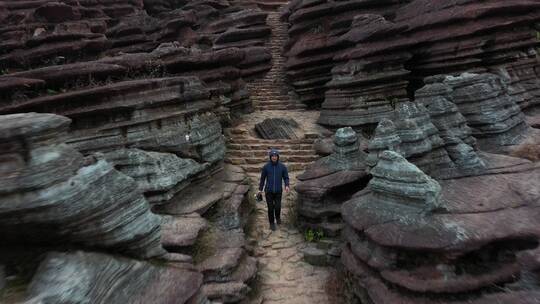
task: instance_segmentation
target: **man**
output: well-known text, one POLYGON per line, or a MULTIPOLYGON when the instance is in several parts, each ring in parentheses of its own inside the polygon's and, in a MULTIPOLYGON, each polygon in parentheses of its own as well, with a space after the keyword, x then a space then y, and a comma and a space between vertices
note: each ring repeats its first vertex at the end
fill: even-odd
POLYGON ((269 153, 270 161, 262 167, 259 189, 259 193, 262 193, 264 189, 268 210, 268 217, 270 224, 271 231, 276 231, 274 220, 275 218, 277 225, 281 224, 280 212, 281 210, 282 186, 282 179, 285 185, 285 190, 288 194, 290 190, 289 185, 289 178, 286 166, 279 161, 279 153, 276 149, 272 149, 269 153))

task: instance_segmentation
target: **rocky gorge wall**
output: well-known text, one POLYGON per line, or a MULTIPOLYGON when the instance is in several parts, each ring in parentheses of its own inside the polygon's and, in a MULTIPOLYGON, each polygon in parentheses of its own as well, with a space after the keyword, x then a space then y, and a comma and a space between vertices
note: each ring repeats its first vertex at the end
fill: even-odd
POLYGON ((222 129, 239 116, 253 110, 245 82, 270 70, 271 56, 265 45, 270 35, 265 13, 256 7, 243 7, 221 1, 93 1, 77 0, 55 1, 0 1, 0 131, 2 138, 2 220, 1 281, 8 277, 8 290, 22 275, 25 289, 5 301, 25 300, 29 303, 55 302, 130 303, 188 303, 239 302, 246 298, 257 269, 257 262, 251 255, 243 234, 252 208, 246 195, 249 188, 247 176, 241 168, 223 164, 225 145, 222 129), (66 275, 74 278, 72 282, 65 282, 66 275))
POLYGON ((304 102, 321 108, 320 123, 334 128, 352 126, 356 129, 370 129, 384 118, 388 118, 396 104, 407 101, 415 101, 415 91, 424 86, 424 78, 441 74, 456 76, 465 71, 480 73, 489 72, 500 75, 508 86, 509 94, 518 98, 521 110, 537 106, 540 86, 538 82, 538 22, 540 18, 537 1, 498 1, 494 0, 449 2, 445 1, 351 1, 334 2, 320 1, 291 1, 283 15, 284 20, 289 22, 289 42, 286 50, 288 75, 296 91, 304 102))
MULTIPOLYGON (((289 42, 286 49, 288 76, 301 100, 314 108, 320 108, 319 123, 336 131, 331 154, 311 165, 299 178, 297 210, 301 227, 307 230, 321 231, 334 243, 341 243, 341 261, 346 278, 348 303, 537 303, 540 299, 538 284, 538 227, 535 211, 539 202, 538 155, 540 140, 537 124, 538 114, 539 71, 538 38, 539 3, 534 1, 291 1, 283 14, 283 20, 289 22, 289 42), (350 133, 360 144, 351 139, 349 158, 343 152, 343 133, 350 133), (349 166, 340 166, 340 158, 347 158, 349 166)), ((327 258, 335 254, 334 250, 327 250, 327 258)))

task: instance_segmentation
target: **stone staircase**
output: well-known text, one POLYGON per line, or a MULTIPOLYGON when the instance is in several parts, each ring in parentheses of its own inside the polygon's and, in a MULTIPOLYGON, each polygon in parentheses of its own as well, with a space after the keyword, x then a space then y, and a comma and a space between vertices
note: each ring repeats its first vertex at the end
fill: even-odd
POLYGON ((271 50, 272 56, 272 69, 266 74, 264 78, 248 83, 247 87, 250 92, 254 105, 255 110, 301 110, 307 107, 300 102, 291 99, 288 94, 290 90, 286 82, 285 73, 285 59, 282 54, 282 50, 287 40, 287 25, 279 20, 280 16, 279 11, 269 11, 267 19, 267 24, 271 27, 272 31, 271 39, 268 46, 271 50))
POLYGON ((280 150, 280 160, 286 164, 289 171, 303 171, 307 166, 320 157, 313 151, 313 141, 317 138, 318 134, 306 134, 304 139, 293 139, 287 140, 285 139, 271 140, 260 139, 249 136, 248 130, 230 129, 232 135, 227 144, 227 153, 225 161, 232 164, 239 165, 245 169, 250 175, 257 174, 261 171, 262 166, 269 160, 268 155, 269 149, 274 148, 280 150))

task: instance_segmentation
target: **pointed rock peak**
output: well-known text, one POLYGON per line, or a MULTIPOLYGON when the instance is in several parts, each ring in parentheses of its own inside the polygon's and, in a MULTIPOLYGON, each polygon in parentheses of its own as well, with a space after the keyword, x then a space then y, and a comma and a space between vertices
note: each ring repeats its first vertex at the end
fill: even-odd
POLYGON ((380 121, 376 129, 375 128, 375 133, 374 138, 380 137, 384 137, 386 136, 395 134, 397 130, 395 124, 390 120, 385 118, 380 121))
POLYGON ((421 170, 413 164, 409 163, 403 156, 396 152, 392 151, 384 151, 379 156, 379 160, 376 166, 369 172, 374 176, 368 186, 373 192, 375 199, 379 200, 384 203, 392 203, 408 205, 419 208, 431 210, 439 207, 440 203, 439 199, 441 191, 441 187, 438 182, 431 178, 421 170))
POLYGON ((358 137, 355 131, 350 127, 344 127, 346 128, 341 128, 336 131, 334 141, 335 145, 340 146, 344 146, 353 144, 358 141, 358 137))
POLYGON ((409 118, 414 118, 419 116, 423 114, 419 111, 421 111, 415 103, 411 102, 403 102, 405 103, 401 103, 397 106, 396 111, 397 117, 402 119, 409 118))

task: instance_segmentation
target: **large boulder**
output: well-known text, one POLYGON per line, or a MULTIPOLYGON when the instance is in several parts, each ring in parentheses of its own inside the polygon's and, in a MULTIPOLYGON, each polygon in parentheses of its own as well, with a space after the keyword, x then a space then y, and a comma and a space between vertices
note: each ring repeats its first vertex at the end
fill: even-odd
POLYGON ((2 148, 0 154, 0 195, 0 237, 6 245, 46 245, 50 246, 71 244, 84 247, 94 247, 144 258, 160 255, 164 253, 160 243, 160 218, 149 211, 149 205, 139 190, 134 180, 116 170, 105 160, 86 159, 77 151, 64 143, 70 123, 68 118, 52 114, 27 113, 0 116, 0 140, 2 148))
POLYGON ((49 253, 40 266, 28 289, 28 299, 25 303, 31 304, 44 303, 170 303, 196 303, 192 300, 197 298, 202 282, 202 274, 198 272, 188 264, 164 264, 160 265, 144 261, 139 261, 98 253, 91 253, 79 251, 71 253, 61 253, 55 252, 49 253))
POLYGON ((298 176, 299 181, 296 187, 298 194, 297 211, 299 224, 303 229, 322 230, 325 236, 338 237, 343 225, 341 215, 341 204, 349 198, 359 187, 363 187, 367 183, 368 177, 365 164, 366 154, 360 150, 360 145, 357 134, 351 127, 338 129, 334 138, 333 153, 318 160, 307 168, 305 172, 298 176))
POLYGON ((357 298, 375 303, 453 303, 458 295, 464 303, 488 303, 494 299, 505 299, 502 303, 534 303, 540 299, 538 288, 528 288, 527 275, 539 267, 538 263, 526 263, 524 257, 534 253, 540 236, 540 228, 538 224, 540 193, 537 186, 540 170, 539 164, 523 163, 521 168, 515 167, 516 160, 509 158, 501 158, 497 168, 506 168, 504 172, 491 171, 489 175, 482 175, 436 182, 396 152, 386 151, 380 155, 379 163, 371 170, 373 177, 366 189, 357 193, 354 197, 343 205, 342 212, 346 225, 344 235, 346 242, 341 258, 349 274, 349 281, 357 298))

